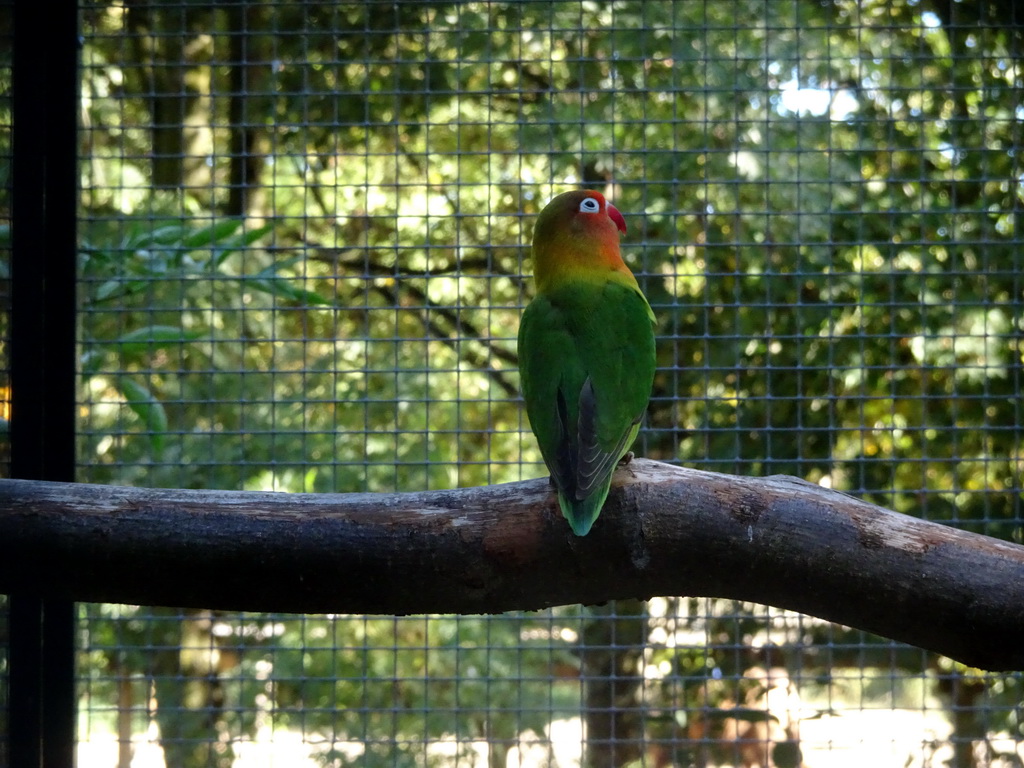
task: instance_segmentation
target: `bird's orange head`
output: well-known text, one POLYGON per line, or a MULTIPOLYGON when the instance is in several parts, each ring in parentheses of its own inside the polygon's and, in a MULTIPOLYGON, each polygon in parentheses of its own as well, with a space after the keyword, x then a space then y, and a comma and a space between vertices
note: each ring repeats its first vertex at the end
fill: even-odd
POLYGON ((574 190, 555 196, 541 212, 534 229, 533 244, 534 274, 538 290, 543 291, 563 280, 582 279, 607 279, 609 271, 627 275, 633 280, 632 274, 622 260, 619 247, 619 236, 626 231, 625 221, 621 213, 598 192, 593 190, 574 190))

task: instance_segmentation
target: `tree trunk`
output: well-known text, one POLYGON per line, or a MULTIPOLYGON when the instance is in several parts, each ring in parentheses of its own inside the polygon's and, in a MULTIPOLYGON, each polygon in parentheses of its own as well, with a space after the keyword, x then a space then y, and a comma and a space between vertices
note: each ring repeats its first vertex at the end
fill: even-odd
POLYGON ((644 737, 641 694, 643 680, 639 669, 647 637, 647 618, 644 602, 637 600, 620 600, 590 610, 592 617, 587 623, 581 643, 581 677, 584 689, 585 748, 584 763, 589 768, 618 768, 640 759, 643 753, 644 737))
POLYGON ((229 196, 225 213, 230 216, 245 216, 260 206, 258 195, 264 159, 261 138, 269 100, 266 94, 266 68, 270 65, 261 53, 260 43, 266 36, 259 34, 259 16, 261 5, 235 3, 227 5, 229 62, 229 122, 230 138, 229 196))

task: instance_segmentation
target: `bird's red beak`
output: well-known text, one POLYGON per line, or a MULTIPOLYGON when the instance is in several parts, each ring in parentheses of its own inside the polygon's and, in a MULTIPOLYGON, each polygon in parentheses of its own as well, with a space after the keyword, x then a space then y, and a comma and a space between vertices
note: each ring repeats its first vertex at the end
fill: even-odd
POLYGON ((627 230, 626 224, 624 218, 617 208, 615 208, 609 201, 606 205, 607 214, 613 221, 621 232, 625 233, 627 230))

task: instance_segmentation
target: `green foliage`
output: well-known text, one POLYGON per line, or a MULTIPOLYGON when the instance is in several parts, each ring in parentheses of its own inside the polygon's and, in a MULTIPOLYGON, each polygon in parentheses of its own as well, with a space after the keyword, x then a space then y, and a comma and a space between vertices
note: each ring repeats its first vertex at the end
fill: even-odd
MULTIPOLYGON (((83 89, 88 139, 83 185, 80 463, 83 480, 160 486, 382 492, 500 482, 543 473, 518 405, 513 338, 528 286, 523 259, 533 217, 553 193, 583 183, 607 188, 630 225, 625 250, 659 318, 659 374, 639 453, 725 472, 794 474, 911 513, 1021 542, 1021 291, 1018 40, 1009 28, 960 26, 943 15, 959 4, 838 0, 821 3, 726 3, 400 3, 379 5, 303 3, 235 6, 147 3, 87 7, 83 89), (241 28, 250 33, 246 50, 230 48, 241 28), (244 131, 250 155, 235 151, 244 131)), ((322 758, 335 764, 423 764, 422 741, 453 735, 512 740, 578 704, 579 681, 548 682, 551 666, 576 664, 559 625, 585 622, 568 607, 543 618, 240 618, 216 636, 216 620, 135 612, 91 621, 97 632, 127 632, 89 655, 87 669, 140 668, 130 649, 158 632, 169 647, 191 632, 238 656, 216 672, 174 651, 159 658, 167 674, 239 676, 214 726, 252 735, 258 717, 230 719, 260 700, 280 722, 367 743, 355 758, 339 747, 322 758)), ((727 649, 751 643, 764 624, 752 607, 718 602, 708 617, 682 609, 672 620, 714 639, 705 649, 651 641, 659 621, 643 614, 637 663, 670 670, 663 684, 643 681, 646 703, 741 720, 740 697, 712 673, 738 680, 752 663, 727 649)), ((831 627, 807 631, 812 642, 846 638, 874 660, 890 647, 831 627)), ((991 684, 994 699, 1009 702, 1017 692, 1015 681, 991 684)), ((779 741, 777 764, 795 764, 800 749, 779 741)), ((644 725, 652 732, 684 726, 674 714, 644 725)), ((789 638, 784 656, 795 659, 806 638, 789 638)), ((919 654, 896 662, 921 672, 919 654)), ((829 666, 809 657, 804 671, 829 666)))

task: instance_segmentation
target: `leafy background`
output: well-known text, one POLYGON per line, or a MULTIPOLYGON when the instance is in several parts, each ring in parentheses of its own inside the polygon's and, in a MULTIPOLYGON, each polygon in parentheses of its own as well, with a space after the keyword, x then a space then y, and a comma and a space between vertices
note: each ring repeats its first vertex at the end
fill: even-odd
MULTIPOLYGON (((81 349, 78 474, 82 482, 201 488, 392 492, 494 483, 544 474, 518 400, 514 332, 531 290, 527 249, 533 219, 550 195, 581 184, 606 190, 630 223, 624 249, 658 315, 659 371, 638 454, 722 472, 796 475, 914 515, 1022 543, 1022 472, 1021 35, 1011 3, 892 0, 609 2, 207 3, 149 1, 83 3, 80 253, 81 349)), ((670 596, 655 600, 482 617, 273 616, 105 605, 81 605, 80 764, 124 766, 387 765, 689 766, 1022 765, 1021 676, 984 674, 916 649, 766 606, 670 596)))

